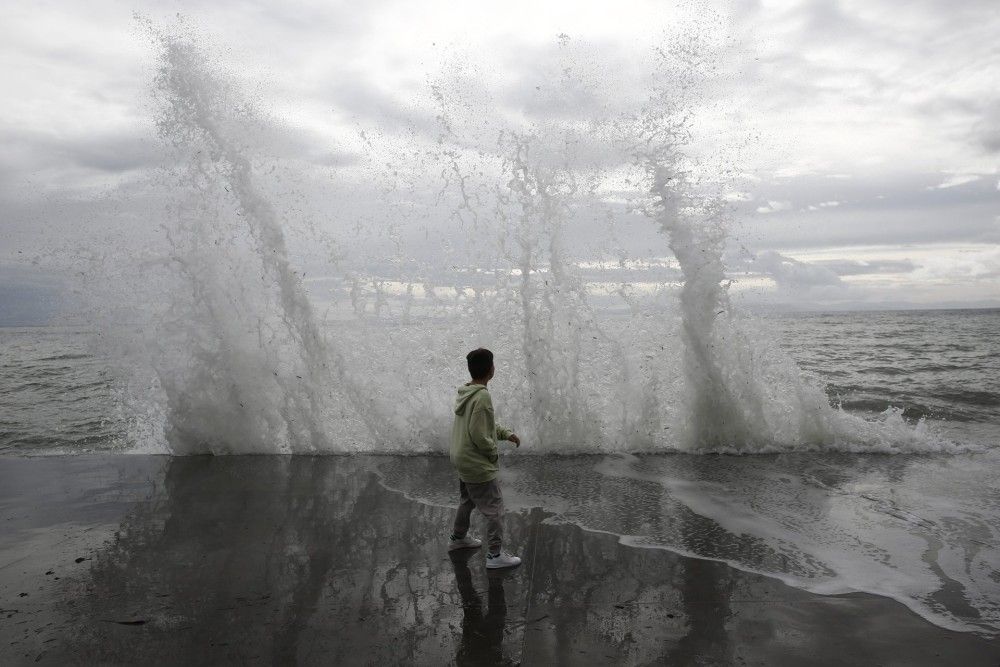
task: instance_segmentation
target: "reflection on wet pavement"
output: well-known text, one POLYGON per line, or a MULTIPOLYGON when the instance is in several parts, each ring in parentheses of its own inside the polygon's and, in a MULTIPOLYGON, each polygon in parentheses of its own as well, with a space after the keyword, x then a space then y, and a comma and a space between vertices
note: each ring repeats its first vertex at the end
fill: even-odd
MULTIPOLYGON (((486 573, 482 549, 448 553, 445 548, 453 511, 415 489, 392 490, 405 471, 428 490, 442 480, 441 501, 454 489, 446 458, 256 457, 225 458, 61 457, 42 459, 0 459, 0 503, 7 532, 0 540, 0 664, 81 664, 530 664, 875 664, 938 664, 995 665, 1000 652, 995 641, 936 627, 890 599, 860 594, 821 597, 721 563, 621 544, 615 535, 584 531, 521 499, 507 518, 508 545, 526 559, 520 569, 486 573)), ((661 510, 659 522, 696 540, 704 522, 661 510)))
MULTIPOLYGON (((628 545, 670 549, 674 553, 722 561, 744 571, 770 575, 803 590, 826 595, 865 592, 895 599, 931 622, 945 628, 996 637, 1000 629, 1000 490, 993 481, 1000 472, 1000 458, 993 456, 885 456, 810 453, 804 454, 741 456, 619 456, 519 457, 506 460, 502 474, 507 504, 513 508, 541 507, 554 515, 550 519, 620 536, 628 545)), ((444 493, 448 472, 434 466, 432 458, 417 463, 387 457, 377 465, 385 484, 413 498, 444 505, 452 500, 444 493)))
POLYGON ((495 665, 514 664, 504 658, 503 643, 506 628, 507 606, 504 580, 514 574, 515 570, 499 570, 487 571, 488 590, 485 611, 481 595, 476 591, 469 562, 477 554, 470 549, 449 553, 453 565, 457 588, 460 594, 463 612, 462 636, 455 662, 460 665, 495 665))

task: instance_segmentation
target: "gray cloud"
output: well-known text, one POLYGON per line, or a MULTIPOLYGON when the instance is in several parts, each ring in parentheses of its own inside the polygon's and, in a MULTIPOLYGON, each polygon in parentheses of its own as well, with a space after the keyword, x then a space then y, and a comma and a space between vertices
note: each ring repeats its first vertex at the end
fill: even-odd
POLYGON ((988 154, 995 154, 1000 153, 1000 99, 982 109, 979 120, 972 125, 972 140, 988 154))
POLYGON ((81 167, 116 173, 151 167, 162 161, 162 152, 153 142, 146 138, 124 135, 100 137, 87 136, 59 143, 57 150, 72 163, 81 167))
POLYGON ((899 244, 909 242, 1000 242, 996 222, 1000 199, 995 177, 982 178, 953 187, 938 188, 949 177, 934 173, 914 174, 884 172, 850 178, 833 178, 817 175, 805 175, 750 184, 755 199, 733 203, 736 217, 745 221, 735 233, 740 239, 757 247, 790 248, 817 247, 827 245, 899 244), (791 202, 791 208, 764 215, 756 215, 756 209, 767 206, 767 202, 791 202))
MULTIPOLYGON (((993 43, 1000 24, 994 0, 966 0, 960 3, 914 0, 903 14, 891 0, 871 0, 863 13, 847 2, 808 0, 778 7, 771 3, 737 2, 732 19, 738 42, 706 59, 704 89, 693 96, 691 112, 701 131, 698 151, 721 151, 761 132, 739 169, 759 178, 730 184, 748 197, 733 204, 735 240, 758 252, 758 267, 787 289, 845 289, 840 277, 912 272, 912 264, 842 260, 802 263, 786 257, 795 249, 872 244, 1000 242, 1000 193, 986 157, 1000 153, 1000 106, 992 82, 999 76, 993 43), (979 180, 943 189, 935 187, 957 174, 979 175, 979 180), (720 120, 737 117, 737 130, 720 120)), ((441 238, 468 232, 453 226, 446 206, 434 207, 441 167, 414 157, 443 132, 426 80, 453 86, 449 110, 482 130, 513 122, 542 127, 638 108, 648 96, 656 64, 647 60, 652 45, 636 46, 632 27, 661 20, 657 6, 644 16, 622 17, 619 33, 574 31, 568 41, 556 38, 565 28, 553 22, 547 43, 527 34, 490 34, 488 25, 442 35, 429 9, 426 24, 408 25, 395 42, 383 34, 393 13, 386 4, 313 3, 295 6, 257 1, 178 6, 191 12, 190 23, 220 37, 219 66, 243 81, 265 80, 262 103, 295 110, 247 128, 246 145, 260 161, 286 161, 307 173, 300 193, 333 235, 361 226, 369 229, 348 242, 375 268, 405 266, 381 262, 394 246, 429 264, 442 258, 441 238), (454 41, 453 60, 410 53, 424 37, 454 41), (382 146, 334 140, 360 130, 384 133, 382 146), (407 80, 391 70, 395 61, 402 70, 425 57, 430 64, 407 80), (415 189, 389 203, 376 180, 383 178, 399 190, 415 189), (383 174, 399 167, 419 174, 406 183, 383 174), (391 53, 365 51, 365 43, 381 40, 391 53)), ((98 2, 84 11, 67 2, 60 25, 40 13, 36 38, 13 22, 0 29, 17 64, 0 75, 0 83, 18 103, 0 114, 0 194, 2 239, 21 248, 42 247, 91 227, 149 223, 152 197, 141 192, 141 180, 166 158, 154 136, 145 97, 153 62, 138 63, 121 36, 132 20, 117 2, 98 2), (86 197, 119 198, 104 209, 86 197)), ((583 260, 620 251, 643 257, 666 255, 664 239, 649 220, 626 213, 618 204, 606 206, 619 220, 617 247, 610 248, 604 219, 582 206, 570 221, 569 248, 583 260)), ((582 130, 576 147, 578 163, 610 169, 617 158, 603 149, 603 140, 582 130)), ((494 135, 462 138, 471 156, 462 169, 489 171, 482 156, 500 151, 494 135)), ((145 2, 152 16, 163 11, 156 3, 145 2)))
POLYGON ((751 268, 773 278, 779 287, 792 289, 809 288, 817 286, 838 286, 842 283, 837 273, 827 267, 811 263, 799 261, 774 251, 765 251, 758 254, 756 258, 749 264, 751 268))
POLYGON ((548 43, 540 45, 522 45, 506 54, 503 64, 506 71, 519 73, 500 90, 499 99, 503 105, 536 121, 544 122, 585 118, 593 119, 638 107, 649 91, 634 88, 630 83, 649 67, 649 63, 636 62, 618 43, 593 43, 564 34, 548 43))
POLYGON ((341 81, 334 84, 329 89, 330 101, 336 112, 345 116, 353 121, 361 121, 368 125, 376 124, 382 129, 395 131, 410 130, 431 134, 440 131, 440 126, 434 114, 425 108, 408 102, 404 97, 380 89, 368 81, 359 78, 341 81))
POLYGON ((837 277, 849 276, 908 273, 914 271, 917 267, 911 260, 878 260, 870 261, 848 260, 819 260, 812 263, 815 265, 833 272, 837 277))

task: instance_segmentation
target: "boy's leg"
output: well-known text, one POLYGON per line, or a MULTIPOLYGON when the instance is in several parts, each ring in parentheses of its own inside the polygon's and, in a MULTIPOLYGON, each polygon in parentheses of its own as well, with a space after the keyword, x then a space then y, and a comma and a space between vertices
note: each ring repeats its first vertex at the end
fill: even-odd
POLYGON ((471 512, 475 505, 469 494, 468 487, 464 482, 460 481, 460 504, 457 511, 454 524, 452 537, 458 539, 464 537, 469 529, 471 512))
POLYGON ((477 484, 466 484, 469 496, 474 503, 476 508, 483 514, 487 521, 487 540, 490 554, 499 553, 501 547, 503 535, 503 513, 504 509, 502 495, 498 480, 494 479, 488 482, 477 484))

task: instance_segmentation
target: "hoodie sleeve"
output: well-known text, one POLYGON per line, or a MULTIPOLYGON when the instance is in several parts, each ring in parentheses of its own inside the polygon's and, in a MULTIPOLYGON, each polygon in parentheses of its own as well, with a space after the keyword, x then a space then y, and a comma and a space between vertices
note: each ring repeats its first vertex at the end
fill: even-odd
POLYGON ((496 440, 501 441, 509 439, 510 435, 512 435, 513 431, 498 424, 495 428, 496 434, 496 440))
POLYGON ((491 406, 481 404, 474 407, 469 424, 469 432, 473 445, 481 453, 492 463, 497 463, 498 455, 495 437, 497 431, 491 406))

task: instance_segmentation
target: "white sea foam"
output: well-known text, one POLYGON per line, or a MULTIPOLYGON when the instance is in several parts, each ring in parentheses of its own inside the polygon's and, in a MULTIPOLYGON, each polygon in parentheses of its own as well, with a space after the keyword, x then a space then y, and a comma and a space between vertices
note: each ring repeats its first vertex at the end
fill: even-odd
MULTIPOLYGON (((552 514, 546 522, 574 524, 588 531, 616 535, 623 544, 723 562, 742 571, 765 575, 821 596, 861 592, 892 598, 939 627, 991 636, 1000 632, 1000 587, 995 577, 1000 499, 991 481, 1000 460, 995 453, 954 456, 858 456, 840 453, 798 455, 741 457, 693 456, 648 456, 550 457, 504 462, 501 477, 508 512, 522 512, 538 507, 552 514)), ((421 467, 422 475, 412 475, 412 467, 390 458, 376 464, 383 484, 421 502, 450 506, 455 500, 448 464, 421 467)))
MULTIPOLYGON (((862 591, 893 598, 933 623, 951 629, 995 635, 1000 628, 1000 608, 996 601, 997 587, 991 564, 996 559, 995 494, 987 490, 989 473, 981 472, 997 464, 994 456, 986 460, 926 458, 891 464, 860 465, 854 460, 819 459, 803 464, 750 466, 739 463, 702 476, 648 470, 651 462, 605 461, 600 466, 601 474, 651 482, 667 497, 731 535, 743 538, 743 549, 719 551, 712 556, 745 570, 776 576, 792 586, 825 595, 862 591), (768 550, 778 558, 758 557, 768 550)), ((640 546, 683 550, 686 545, 666 535, 623 536, 623 542, 640 546)), ((706 550, 694 544, 689 555, 704 556, 706 550)))

